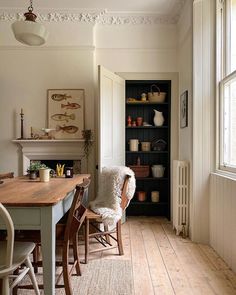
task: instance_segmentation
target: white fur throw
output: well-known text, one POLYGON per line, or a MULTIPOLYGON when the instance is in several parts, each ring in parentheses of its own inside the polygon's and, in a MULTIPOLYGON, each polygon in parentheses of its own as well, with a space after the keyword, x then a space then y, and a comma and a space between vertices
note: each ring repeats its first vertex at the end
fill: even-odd
POLYGON ((126 174, 131 176, 128 181, 127 192, 127 197, 130 201, 134 195, 136 184, 135 180, 134 173, 130 168, 123 166, 112 166, 110 167, 104 167, 99 177, 99 187, 97 196, 95 200, 90 202, 89 207, 96 213, 100 214, 105 225, 112 225, 122 218, 122 210, 120 206, 121 198, 122 188, 126 174))

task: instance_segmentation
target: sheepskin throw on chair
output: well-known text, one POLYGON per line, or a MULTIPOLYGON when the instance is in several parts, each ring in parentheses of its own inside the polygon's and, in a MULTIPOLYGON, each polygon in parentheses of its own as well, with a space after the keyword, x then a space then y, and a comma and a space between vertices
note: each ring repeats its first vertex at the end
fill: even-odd
POLYGON ((133 198, 136 186, 135 178, 134 173, 130 168, 123 166, 112 166, 110 167, 104 167, 99 177, 99 187, 97 196, 95 200, 90 202, 90 208, 96 213, 101 214, 104 225, 112 225, 116 223, 122 216, 122 210, 120 206, 121 198, 121 192, 124 181, 126 175, 132 176, 129 178, 127 190, 127 197, 129 201, 133 198))

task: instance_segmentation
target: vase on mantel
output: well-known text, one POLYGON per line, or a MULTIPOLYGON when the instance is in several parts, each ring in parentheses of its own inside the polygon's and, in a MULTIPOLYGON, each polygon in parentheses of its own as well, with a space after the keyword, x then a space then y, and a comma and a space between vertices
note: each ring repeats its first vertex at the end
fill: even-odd
POLYGON ((155 114, 153 119, 155 127, 156 126, 162 126, 164 122, 164 120, 163 113, 154 109, 155 114))

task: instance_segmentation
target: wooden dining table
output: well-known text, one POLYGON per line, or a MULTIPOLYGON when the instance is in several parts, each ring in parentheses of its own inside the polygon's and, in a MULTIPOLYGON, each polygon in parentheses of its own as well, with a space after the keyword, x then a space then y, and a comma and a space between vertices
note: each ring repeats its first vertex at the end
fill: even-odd
MULTIPOLYGON (((30 180, 26 177, 18 177, 11 179, 6 179, 0 186, 0 201, 8 210, 13 220, 15 229, 20 230, 40 230, 41 237, 43 269, 44 289, 45 295, 51 295, 55 294, 55 230, 57 222, 59 221, 70 208, 74 192, 75 185, 82 183, 84 178, 90 177, 90 174, 80 174, 70 178, 61 177, 51 178, 49 182, 41 182, 38 180, 30 180)), ((4 223, 0 218, 0 229, 4 229, 4 223)))

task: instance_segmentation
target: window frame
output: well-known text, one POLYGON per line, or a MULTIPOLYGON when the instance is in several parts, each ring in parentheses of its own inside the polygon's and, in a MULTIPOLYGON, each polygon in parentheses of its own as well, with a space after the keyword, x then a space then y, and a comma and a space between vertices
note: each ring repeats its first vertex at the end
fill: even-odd
POLYGON ((217 148, 217 169, 224 172, 234 173, 236 176, 236 167, 224 163, 224 140, 225 136, 224 127, 224 85, 230 81, 236 78, 236 70, 231 73, 231 0, 218 0, 216 7, 216 59, 217 69, 216 74, 217 88, 217 92, 218 100, 216 106, 217 113, 216 116, 218 123, 218 128, 216 136, 217 148))
POLYGON ((229 165, 224 163, 224 140, 225 136, 224 127, 224 114, 225 110, 224 103, 224 88, 225 90, 224 84, 225 86, 228 82, 233 80, 236 79, 236 69, 235 71, 228 75, 223 79, 220 82, 220 96, 219 94, 220 100, 220 161, 219 166, 220 170, 222 170, 236 173, 236 165, 229 165))

